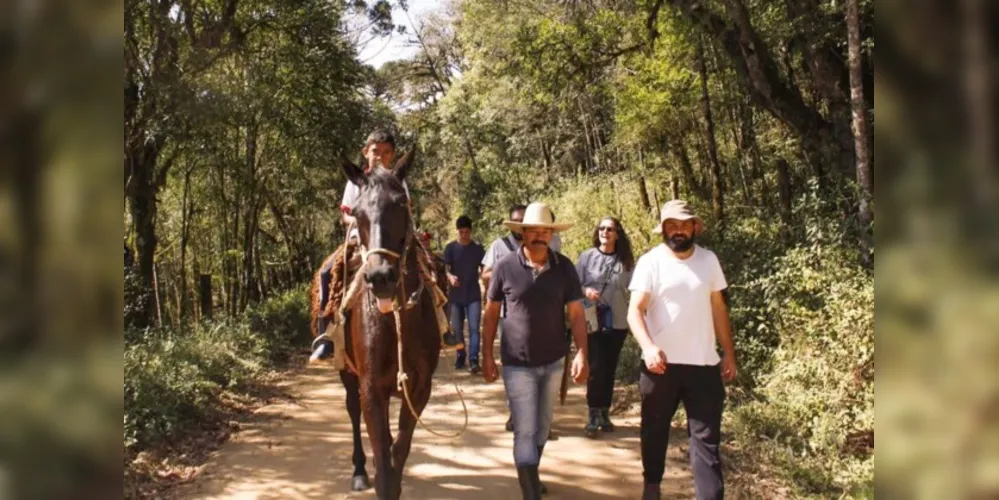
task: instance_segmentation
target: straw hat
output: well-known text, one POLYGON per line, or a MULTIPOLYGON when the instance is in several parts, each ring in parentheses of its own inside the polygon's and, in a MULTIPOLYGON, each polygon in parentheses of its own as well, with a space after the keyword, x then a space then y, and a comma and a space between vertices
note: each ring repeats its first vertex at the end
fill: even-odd
POLYGON ((693 219, 695 223, 694 235, 698 235, 704 231, 705 225, 702 219, 693 213, 686 202, 682 200, 672 200, 665 203, 662 208, 660 214, 660 220, 658 226, 653 229, 653 233, 661 234, 663 231, 663 224, 666 220, 671 219, 683 221, 693 219))
POLYGON ((572 223, 564 223, 558 224, 554 223, 554 217, 547 204, 540 202, 536 202, 528 205, 525 211, 523 221, 519 222, 507 220, 502 223, 512 231, 517 233, 521 233, 525 227, 531 227, 550 228, 555 233, 560 232, 572 227, 572 223))

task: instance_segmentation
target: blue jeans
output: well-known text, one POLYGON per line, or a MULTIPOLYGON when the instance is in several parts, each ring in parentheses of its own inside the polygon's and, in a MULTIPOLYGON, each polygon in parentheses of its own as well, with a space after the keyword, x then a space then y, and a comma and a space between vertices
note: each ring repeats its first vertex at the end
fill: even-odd
POLYGON ((463 325, 467 317, 469 334, 469 341, 466 345, 470 363, 478 363, 479 357, 481 306, 481 302, 477 300, 471 303, 463 305, 455 304, 451 304, 450 322, 452 331, 457 337, 459 343, 464 343, 464 330, 463 325))
POLYGON ((560 386, 564 360, 560 359, 554 363, 539 367, 504 366, 502 372, 506 393, 512 416, 514 428, 514 460, 517 467, 535 466, 539 464, 540 458, 539 449, 545 445, 552 424, 554 405, 560 386))

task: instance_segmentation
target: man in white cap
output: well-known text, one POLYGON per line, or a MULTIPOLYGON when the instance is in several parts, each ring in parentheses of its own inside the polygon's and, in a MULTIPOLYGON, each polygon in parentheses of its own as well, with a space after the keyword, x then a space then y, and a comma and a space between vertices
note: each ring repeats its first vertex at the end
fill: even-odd
POLYGON ((514 424, 514 457, 523 499, 539 499, 543 491, 538 468, 550 428, 563 370, 563 360, 569 352, 569 344, 565 334, 565 317, 568 310, 573 339, 578 349, 571 366, 571 374, 576 383, 584 382, 588 376, 586 329, 582 302, 582 290, 576 270, 570 259, 549 247, 553 234, 569 228, 572 224, 555 224, 550 209, 544 203, 533 203, 526 208, 522 222, 510 220, 504 222, 505 226, 523 235, 520 247, 494 264, 488 291, 484 322, 483 376, 488 383, 494 381, 500 376, 491 348, 500 318, 500 304, 505 301, 507 310, 502 327, 501 349, 504 385, 514 424))
POLYGON ((720 454, 720 430, 725 391, 722 383, 733 380, 737 374, 735 354, 728 311, 722 292, 728 285, 715 253, 695 243, 704 228, 704 222, 691 212, 685 201, 671 200, 662 207, 659 225, 652 232, 662 234, 663 242, 640 258, 633 273, 628 318, 630 329, 641 348, 643 361, 639 383, 641 398, 641 419, 640 430, 644 483, 643 500, 660 499, 660 486, 665 470, 665 459, 671 420, 681 401, 687 414, 691 460, 697 499, 722 499, 724 492, 720 454), (716 348, 716 339, 725 354, 720 358, 716 348))

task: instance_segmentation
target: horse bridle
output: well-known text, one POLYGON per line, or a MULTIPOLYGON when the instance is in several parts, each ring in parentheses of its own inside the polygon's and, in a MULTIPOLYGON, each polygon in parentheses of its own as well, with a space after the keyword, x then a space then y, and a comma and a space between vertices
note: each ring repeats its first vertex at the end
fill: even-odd
MULTIPOLYGON (((400 309, 399 297, 405 297, 404 280, 407 273, 406 269, 407 259, 410 247, 413 243, 412 218, 410 213, 408 220, 406 235, 401 254, 387 248, 382 248, 364 249, 362 256, 362 262, 361 267, 358 272, 365 272, 368 265, 368 258, 372 255, 376 254, 393 258, 397 260, 399 264, 399 274, 396 284, 398 294, 394 301, 394 309, 400 309)), ((411 294, 404 307, 405 310, 413 309, 424 289, 425 285, 422 273, 418 272, 419 280, 419 284, 416 290, 411 294)))

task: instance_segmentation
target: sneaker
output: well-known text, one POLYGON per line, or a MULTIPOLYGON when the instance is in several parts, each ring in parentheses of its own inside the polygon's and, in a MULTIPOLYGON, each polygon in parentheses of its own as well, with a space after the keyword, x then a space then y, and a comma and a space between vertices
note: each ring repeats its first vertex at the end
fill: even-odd
POLYGON ((600 429, 601 422, 600 417, 600 410, 596 408, 589 408, 587 422, 584 428, 584 432, 585 436, 592 439, 597 437, 598 432, 600 429))
POLYGON ((598 421, 599 429, 603 432, 609 433, 614 432, 615 428, 614 424, 610 421, 609 416, 609 408, 602 408, 599 410, 598 421))
POLYGON ((317 337, 312 344, 313 351, 309 361, 311 363, 315 363, 319 361, 328 359, 334 354, 334 343, 323 337, 317 337))
POLYGON ((456 356, 455 369, 464 369, 466 362, 465 352, 462 350, 458 350, 456 356))
POLYGON ((471 360, 469 366, 469 370, 470 374, 475 375, 477 375, 481 373, 481 369, 477 361, 475 360, 471 360))

